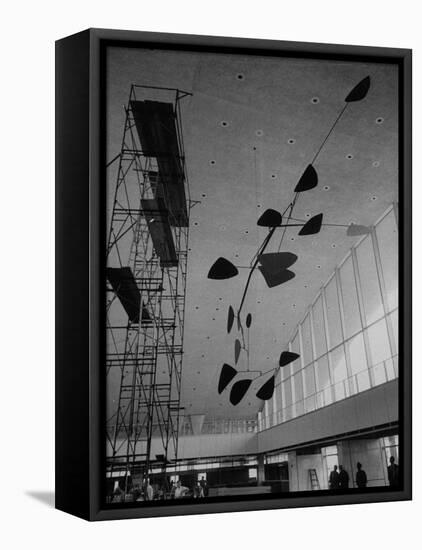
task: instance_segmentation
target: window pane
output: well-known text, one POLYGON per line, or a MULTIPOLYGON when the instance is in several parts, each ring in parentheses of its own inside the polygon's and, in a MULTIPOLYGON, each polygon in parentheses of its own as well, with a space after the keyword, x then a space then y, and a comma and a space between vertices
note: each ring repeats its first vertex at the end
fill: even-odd
POLYGON ((383 276, 386 289, 388 309, 390 311, 398 306, 398 240, 397 227, 394 213, 392 209, 376 227, 376 232, 379 248, 383 276))
MULTIPOLYGON (((292 351, 300 355, 301 355, 299 336, 298 332, 297 332, 291 344, 291 351, 292 351)), ((297 360, 292 363, 291 362, 292 368, 292 373, 294 373, 299 372, 297 371, 301 369, 302 362, 301 364, 301 358, 300 356, 297 360)))
POLYGON ((337 288, 335 277, 333 277, 328 284, 325 291, 326 293, 327 315, 328 321, 328 329, 329 345, 331 349, 340 343, 342 340, 340 313, 338 301, 337 288))
POLYGON ((310 363, 313 359, 312 341, 311 332, 310 318, 308 314, 303 322, 301 326, 302 337, 303 355, 303 364, 306 365, 310 363))
POLYGON ((314 364, 312 364, 307 367, 304 369, 305 389, 304 387, 305 393, 305 395, 308 396, 312 395, 316 392, 315 375, 315 369, 314 364))
POLYGON ((289 364, 280 369, 280 376, 282 381, 286 380, 286 378, 290 377, 291 373, 291 365, 289 364))
POLYGON ((374 386, 382 384, 386 382, 387 380, 387 375, 386 366, 384 362, 382 362, 377 365, 375 365, 371 371, 372 383, 374 386))
POLYGON ((354 274, 352 258, 350 256, 340 268, 340 278, 341 282, 344 311, 344 317, 346 337, 350 337, 361 329, 361 322, 358 303, 358 299, 354 274))
POLYGON ((315 403, 315 395, 316 391, 315 380, 315 371, 314 364, 312 363, 304 369, 304 393, 307 398, 305 402, 305 409, 307 413, 315 409, 316 404, 315 403))
POLYGON ((328 359, 327 354, 318 359, 316 367, 316 375, 318 395, 317 396, 317 406, 320 407, 326 406, 332 402, 331 382, 330 380, 328 359))
POLYGON ((382 320, 368 328, 368 336, 371 353, 372 364, 371 375, 373 385, 381 384, 387 381, 387 373, 385 361, 391 357, 391 352, 389 344, 386 322, 384 318, 382 320))
POLYGON ((364 344, 363 334, 360 333, 349 341, 348 345, 351 363, 351 368, 352 374, 357 374, 362 371, 367 369, 367 362, 365 349, 364 344))
POLYGON ((346 387, 344 382, 347 377, 347 373, 344 349, 343 344, 330 353, 330 357, 332 378, 334 383, 334 389, 335 399, 338 400, 347 397, 347 392, 346 387))
POLYGON ((283 419, 285 421, 291 419, 293 415, 292 414, 292 397, 291 378, 288 378, 284 383, 283 381, 284 399, 284 404, 283 408, 284 412, 283 419))
POLYGON ((268 427, 271 427, 273 424, 272 420, 273 420, 273 399, 266 401, 267 408, 266 411, 267 417, 268 427))
POLYGON ((361 332, 347 343, 348 347, 351 365, 352 374, 354 375, 350 381, 349 387, 352 393, 356 393, 370 388, 370 381, 365 348, 364 343, 363 335, 361 332))
POLYGON ((392 324, 393 330, 395 343, 397 354, 398 352, 399 347, 398 336, 398 310, 395 310, 391 315, 390 313, 390 317, 392 324))
POLYGON ((294 382, 294 393, 295 391, 294 400, 296 408, 296 415, 300 415, 304 413, 303 393, 303 389, 302 372, 298 372, 293 378, 294 382))
POLYGON ((376 323, 367 329, 369 344, 371 352, 372 365, 374 366, 387 359, 391 357, 391 352, 389 344, 387 329, 385 319, 383 319, 376 323))
POLYGON ((279 388, 275 388, 275 390, 273 394, 272 403, 273 420, 273 424, 276 424, 277 422, 277 414, 278 410, 277 405, 278 404, 277 397, 277 389, 279 388))
POLYGON ((277 423, 279 423, 283 421, 282 414, 282 409, 284 401, 283 402, 282 393, 282 388, 281 384, 275 386, 275 399, 277 404, 276 409, 276 415, 277 423))
POLYGON ((316 353, 316 357, 319 357, 327 352, 326 339, 324 323, 323 309, 322 304, 322 299, 320 296, 315 303, 313 307, 313 328, 314 332, 316 353))
POLYGON ((363 301, 367 324, 370 324, 384 315, 382 303, 373 249, 371 236, 367 236, 356 249, 360 279, 362 289, 363 301))
POLYGON ((326 388, 330 386, 331 382, 330 383, 329 368, 327 355, 326 355, 318 359, 317 364, 317 387, 318 391, 326 388))

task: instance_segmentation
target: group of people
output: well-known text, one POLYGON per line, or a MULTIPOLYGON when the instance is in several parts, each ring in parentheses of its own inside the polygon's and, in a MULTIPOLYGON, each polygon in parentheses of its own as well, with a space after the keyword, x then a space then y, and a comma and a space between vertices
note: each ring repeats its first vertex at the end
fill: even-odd
POLYGON ((111 498, 111 503, 124 502, 135 502, 159 500, 172 499, 179 499, 187 497, 192 498, 204 498, 209 496, 209 485, 204 476, 191 488, 182 485, 180 479, 177 482, 171 481, 163 486, 156 483, 152 485, 149 478, 143 480, 142 484, 136 483, 125 493, 117 482, 115 486, 111 498))
POLYGON ((202 498, 208 497, 209 492, 209 488, 207 480, 203 476, 200 481, 195 484, 192 489, 184 486, 183 487, 179 479, 176 483, 172 482, 171 481, 170 498, 180 499, 185 497, 202 498))
MULTIPOLYGON (((333 470, 330 472, 329 481, 329 488, 332 490, 341 490, 348 489, 350 480, 349 475, 342 465, 335 465, 333 470)), ((390 487, 397 488, 399 485, 399 468, 395 461, 393 455, 390 459, 390 464, 388 467, 388 478, 390 487)), ((357 469, 355 477, 355 481, 357 488, 363 488, 367 487, 367 481, 368 483, 366 472, 363 470, 361 462, 357 462, 357 469)))

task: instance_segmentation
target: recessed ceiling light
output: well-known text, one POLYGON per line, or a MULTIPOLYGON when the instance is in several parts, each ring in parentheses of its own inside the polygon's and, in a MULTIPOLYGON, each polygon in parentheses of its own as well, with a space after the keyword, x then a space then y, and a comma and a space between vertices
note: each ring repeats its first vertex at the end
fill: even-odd
POLYGON ((321 101, 320 100, 319 98, 315 96, 315 98, 314 96, 311 100, 311 103, 316 104, 317 104, 321 101))
POLYGON ((271 177, 273 179, 275 179, 277 177, 276 174, 272 174, 271 177))
POLYGON ((257 131, 256 129, 255 135, 259 137, 261 137, 265 134, 264 133, 262 129, 258 129, 257 131))
POLYGON ((291 237, 291 239, 289 240, 294 241, 295 239, 295 237, 291 237))
POLYGON ((208 196, 204 193, 202 193, 202 197, 206 198, 204 197, 208 196))
POLYGON ((306 217, 308 218, 312 215, 310 213, 306 213, 305 216, 306 217))
POLYGON ((372 196, 371 199, 373 201, 377 200, 378 197, 376 196, 372 196))
POLYGON ((352 154, 347 154, 346 158, 349 159, 349 160, 354 158, 352 154))
POLYGON ((379 117, 375 120, 376 124, 382 124, 384 122, 384 118, 383 117, 379 117))
POLYGON ((209 164, 210 162, 210 165, 215 165, 216 161, 214 160, 210 160, 209 164))
POLYGON ((238 73, 236 76, 237 79, 240 80, 244 80, 245 77, 243 73, 238 73))
POLYGON ((257 204, 257 207, 260 208, 262 206, 259 204, 257 204))
POLYGON ((327 191, 331 188, 327 185, 325 185, 323 188, 324 191, 327 191))
POLYGON ((334 243, 330 246, 332 246, 332 248, 336 248, 337 245, 334 243))
POLYGON ((319 269, 322 267, 319 265, 317 265, 316 268, 319 269))
POLYGON ((288 139, 288 144, 290 144, 290 145, 294 144, 296 140, 292 138, 288 139))
POLYGON ((228 127, 229 125, 230 124, 226 121, 224 120, 220 122, 220 125, 223 127, 228 127))
POLYGON ((374 167, 378 167, 380 166, 380 162, 378 161, 374 161, 372 165, 374 167))
POLYGON ((198 222, 194 222, 193 224, 194 226, 198 226, 200 224, 198 222))

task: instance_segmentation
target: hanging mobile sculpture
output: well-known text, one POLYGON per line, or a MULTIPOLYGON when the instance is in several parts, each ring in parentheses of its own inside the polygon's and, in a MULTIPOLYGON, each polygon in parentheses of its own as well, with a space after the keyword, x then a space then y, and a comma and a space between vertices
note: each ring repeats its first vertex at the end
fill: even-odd
MULTIPOLYGON (((265 372, 249 370, 249 331, 252 321, 252 315, 248 313, 246 319, 246 326, 248 330, 248 344, 246 348, 244 330, 241 319, 241 312, 246 298, 253 273, 258 267, 269 289, 284 284, 295 277, 295 273, 289 269, 299 258, 291 252, 279 252, 287 229, 294 227, 300 227, 298 236, 305 236, 319 234, 322 226, 337 227, 347 227, 346 236, 359 236, 369 233, 370 229, 366 226, 355 224, 337 224, 323 223, 323 212, 315 215, 305 222, 292 218, 293 213, 300 193, 314 189, 318 184, 318 174, 313 165, 321 152, 325 144, 350 103, 359 101, 365 98, 370 88, 370 78, 368 75, 356 85, 346 97, 344 105, 310 163, 304 171, 294 189, 295 194, 293 199, 283 212, 272 209, 268 209, 258 218, 257 225, 261 227, 267 227, 269 231, 253 258, 240 303, 236 313, 230 304, 228 311, 227 324, 227 333, 231 333, 235 318, 242 340, 235 338, 234 357, 236 366, 243 348, 247 352, 248 362, 248 371, 239 371, 227 364, 223 365, 220 375, 217 392, 221 394, 238 374, 255 372, 260 373, 254 378, 243 378, 234 383, 230 392, 230 402, 234 405, 239 404, 249 389, 253 381, 270 373, 273 373, 258 390, 256 396, 262 400, 269 400, 273 396, 277 371, 299 358, 298 354, 288 351, 282 351, 277 366, 265 372), (283 229, 277 252, 264 253, 277 229, 283 229), (301 223, 290 223, 297 220, 301 223)), ((208 279, 223 280, 236 277, 239 272, 237 267, 226 258, 220 257, 214 263, 208 273, 208 279)))

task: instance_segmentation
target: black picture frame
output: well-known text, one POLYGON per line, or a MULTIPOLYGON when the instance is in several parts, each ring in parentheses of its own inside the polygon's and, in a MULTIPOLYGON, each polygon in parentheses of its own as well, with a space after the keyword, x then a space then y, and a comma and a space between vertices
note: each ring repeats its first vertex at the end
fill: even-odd
POLYGON ((56 508, 88 520, 101 520, 299 507, 405 500, 412 499, 411 334, 411 100, 412 50, 402 49, 243 39, 98 29, 89 29, 56 42, 56 508), (397 64, 399 68, 400 147, 399 154, 399 223, 400 373, 399 380, 400 402, 400 461, 403 478, 402 490, 370 489, 337 494, 321 491, 316 495, 290 493, 287 498, 252 497, 241 500, 233 497, 202 504, 166 501, 162 505, 143 507, 132 505, 114 507, 105 505, 103 497, 104 450, 103 421, 104 380, 101 374, 101 358, 104 351, 104 338, 101 330, 104 316, 103 294, 104 195, 101 191, 105 176, 105 128, 104 106, 105 53, 107 48, 122 46, 132 48, 162 48, 174 50, 234 53, 257 55, 365 61, 397 64))

